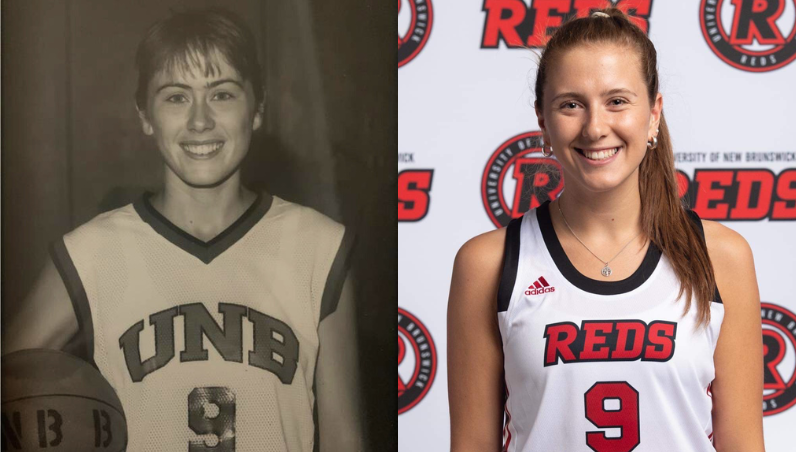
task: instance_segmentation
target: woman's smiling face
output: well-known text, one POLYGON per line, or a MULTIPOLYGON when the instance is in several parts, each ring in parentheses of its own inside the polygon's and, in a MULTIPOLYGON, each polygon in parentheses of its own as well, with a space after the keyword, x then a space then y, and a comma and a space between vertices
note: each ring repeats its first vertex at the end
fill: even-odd
POLYGON ((149 83, 146 110, 139 112, 144 132, 153 136, 169 171, 191 187, 213 187, 223 182, 235 173, 248 151, 252 132, 260 127, 262 115, 256 105, 252 84, 242 78, 237 70, 229 64, 221 54, 214 52, 210 57, 193 59, 202 63, 183 69, 176 67, 158 72, 149 83), (213 65, 209 71, 207 65, 213 65))
POLYGON ((589 191, 598 192, 608 191, 628 181, 638 182, 638 168, 647 151, 647 140, 656 135, 662 107, 662 98, 659 93, 651 105, 637 50, 631 47, 612 43, 594 43, 577 45, 558 54, 549 62, 543 94, 543 105, 537 105, 537 114, 546 144, 553 147, 556 157, 564 168, 567 185, 576 184, 589 191))

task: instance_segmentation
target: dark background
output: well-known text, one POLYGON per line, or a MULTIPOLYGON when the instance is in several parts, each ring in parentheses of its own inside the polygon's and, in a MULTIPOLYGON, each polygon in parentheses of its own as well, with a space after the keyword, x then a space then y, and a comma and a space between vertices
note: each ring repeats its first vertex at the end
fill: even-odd
POLYGON ((395 157, 397 150, 397 75, 394 3, 372 0, 268 0, 204 1, 194 0, 2 0, 2 304, 4 321, 12 316, 45 263, 49 243, 103 211, 125 205, 145 190, 158 190, 162 175, 162 162, 153 142, 141 132, 134 105, 136 78, 134 56, 137 44, 149 25, 184 7, 223 6, 243 16, 259 39, 267 95, 264 127, 255 135, 243 172, 247 187, 265 189, 285 199, 315 208, 358 232, 358 243, 352 260, 357 289, 363 413, 371 450, 397 450, 396 381, 397 231, 395 157))

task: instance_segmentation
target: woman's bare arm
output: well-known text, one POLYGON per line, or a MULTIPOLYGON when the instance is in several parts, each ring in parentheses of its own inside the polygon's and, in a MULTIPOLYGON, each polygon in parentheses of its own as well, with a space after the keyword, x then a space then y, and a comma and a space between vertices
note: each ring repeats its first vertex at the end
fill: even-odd
POLYGON ((337 309, 321 322, 318 329, 320 347, 317 366, 316 395, 318 402, 318 411, 320 451, 364 451, 364 441, 361 424, 358 374, 359 368, 356 339, 355 304, 352 281, 350 277, 345 279, 337 309))
POLYGON ((718 287, 723 301, 725 313, 714 355, 715 378, 712 384, 714 444, 718 452, 764 452, 762 416, 763 372, 763 356, 760 311, 760 301, 752 253, 747 241, 736 232, 718 223, 703 221, 706 240, 718 287))
POLYGON ((500 277, 505 235, 505 228, 474 237, 462 247, 455 258, 448 309, 448 381, 452 452, 473 452, 496 451, 500 449, 502 437, 503 360, 502 347, 497 321, 497 291, 500 277))
POLYGON ((19 310, 7 324, 3 336, 2 355, 24 349, 37 348, 62 349, 78 330, 78 324, 76 315, 64 283, 53 262, 49 258, 43 270, 30 293, 23 302, 19 310))

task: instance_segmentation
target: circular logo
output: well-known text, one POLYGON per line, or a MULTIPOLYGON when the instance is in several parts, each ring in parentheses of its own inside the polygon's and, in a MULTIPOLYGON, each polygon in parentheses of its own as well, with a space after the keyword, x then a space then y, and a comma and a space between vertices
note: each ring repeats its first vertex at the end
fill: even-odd
POLYGON ((483 172, 481 188, 482 200, 488 216, 496 227, 506 226, 514 218, 520 217, 529 210, 537 207, 546 201, 555 199, 563 188, 563 173, 559 162, 553 158, 547 158, 542 155, 542 132, 534 131, 521 134, 511 138, 499 146, 492 154, 483 172))
POLYGON ((792 62, 796 57, 796 0, 701 0, 700 17, 702 33, 712 51, 725 62, 738 69, 753 72, 765 72, 780 68, 792 62))
POLYGON ((764 417, 780 413, 796 405, 796 350, 796 340, 794 336, 796 332, 796 315, 783 307, 768 303, 761 303, 761 314, 763 329, 764 377, 763 411, 764 417))
POLYGON ((414 59, 421 51, 425 45, 429 37, 433 21, 433 10, 431 0, 398 0, 398 66, 399 68, 414 59))
POLYGON ((398 308, 398 414, 402 414, 415 406, 425 397, 433 382, 437 367, 437 355, 433 340, 426 327, 414 316, 402 308, 398 308))

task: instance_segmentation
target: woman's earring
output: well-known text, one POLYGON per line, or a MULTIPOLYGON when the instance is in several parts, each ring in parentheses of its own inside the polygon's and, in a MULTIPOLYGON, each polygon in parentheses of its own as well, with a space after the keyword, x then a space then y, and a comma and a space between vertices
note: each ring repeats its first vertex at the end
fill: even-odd
POLYGON ((553 150, 552 146, 543 145, 542 153, 543 157, 549 157, 553 155, 553 150), (547 149, 549 149, 549 153, 545 151, 547 151, 547 149))
POLYGON ((656 148, 657 148, 658 142, 658 140, 656 136, 654 136, 647 142, 648 148, 648 149, 653 150, 656 148))

